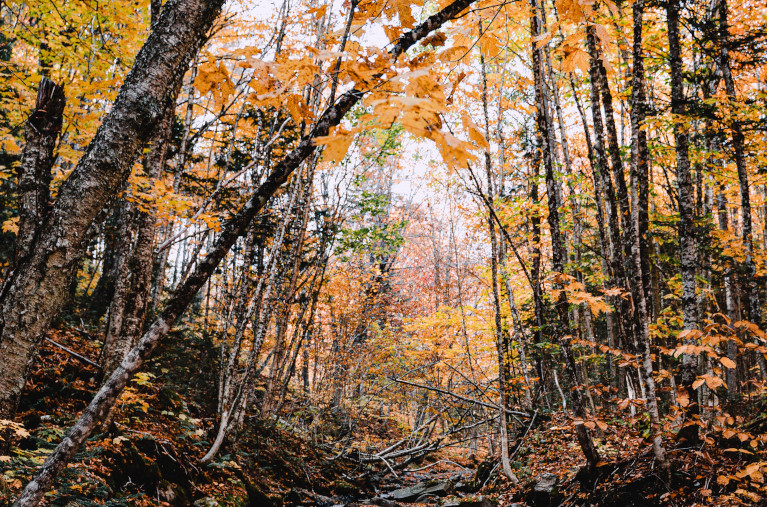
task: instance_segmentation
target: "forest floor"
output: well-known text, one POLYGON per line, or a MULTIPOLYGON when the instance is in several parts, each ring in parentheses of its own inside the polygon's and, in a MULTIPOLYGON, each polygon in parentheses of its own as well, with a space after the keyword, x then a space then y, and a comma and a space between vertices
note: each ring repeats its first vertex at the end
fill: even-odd
MULTIPOLYGON (((451 505, 486 507, 494 505, 595 505, 627 507, 633 505, 767 505, 761 450, 737 437, 747 431, 763 434, 764 408, 753 403, 740 408, 751 415, 739 418, 739 428, 728 434, 708 434, 696 445, 667 440, 674 471, 670 485, 659 476, 648 442, 643 436, 647 424, 640 417, 632 418, 622 414, 599 414, 609 425, 597 435, 598 450, 605 462, 593 473, 584 473, 581 454, 568 416, 560 411, 543 415, 513 442, 513 464, 520 484, 513 484, 501 474, 495 462, 460 451, 443 450, 412 466, 422 470, 394 475, 382 465, 360 464, 358 454, 401 437, 403 425, 369 412, 355 413, 354 441, 343 452, 323 443, 322 434, 339 441, 345 425, 315 411, 304 416, 316 419, 312 436, 285 423, 268 426, 254 418, 249 421, 235 448, 225 449, 211 464, 200 465, 214 431, 215 396, 210 393, 211 354, 202 343, 185 343, 185 347, 166 346, 145 372, 136 376, 123 396, 111 426, 92 437, 62 475, 54 491, 45 496, 48 505, 77 506, 100 505, 249 505, 256 506, 385 505, 417 505, 414 500, 451 505), (427 488, 438 484, 435 494, 397 500, 404 488, 427 488)), ((60 328, 48 338, 83 357, 79 358, 48 341, 43 346, 26 391, 8 455, 0 456, 0 505, 9 504, 62 437, 98 387, 98 369, 87 361, 98 362, 98 345, 86 332, 73 328, 60 328)))

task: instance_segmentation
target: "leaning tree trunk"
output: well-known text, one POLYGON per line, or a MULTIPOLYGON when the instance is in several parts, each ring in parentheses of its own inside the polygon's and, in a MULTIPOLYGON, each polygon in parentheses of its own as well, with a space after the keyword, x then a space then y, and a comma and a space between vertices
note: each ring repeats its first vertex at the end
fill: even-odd
POLYGON ((42 336, 65 301, 74 271, 89 242, 89 229, 96 216, 126 181, 141 150, 169 105, 172 104, 189 63, 206 39, 208 32, 220 10, 223 0, 169 0, 165 5, 156 26, 139 52, 111 110, 106 116, 73 172, 61 187, 56 201, 29 247, 29 254, 23 257, 6 279, 0 292, 0 355, 4 356, 0 368, 0 418, 13 419, 29 367, 34 358, 42 336))

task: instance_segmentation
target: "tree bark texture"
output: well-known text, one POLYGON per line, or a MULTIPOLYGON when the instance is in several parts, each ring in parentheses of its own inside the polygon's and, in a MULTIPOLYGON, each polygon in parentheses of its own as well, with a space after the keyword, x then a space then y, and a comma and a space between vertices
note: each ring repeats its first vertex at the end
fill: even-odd
MULTIPOLYGON (((685 330, 697 330, 699 323, 696 296, 696 282, 695 277, 698 261, 694 219, 694 189, 691 176, 689 153, 689 141, 683 119, 686 112, 680 39, 679 22, 680 0, 670 0, 667 5, 667 16, 671 85, 671 107, 674 118, 674 135, 676 148, 677 178, 679 210, 679 231, 682 289, 683 326, 685 330)), ((695 403, 696 395, 692 385, 696 377, 697 356, 690 354, 683 354, 681 384, 687 391, 691 405, 695 403)), ((685 343, 692 343, 689 338, 685 343)))
MULTIPOLYGON (((552 267, 555 277, 565 275, 566 250, 561 230, 559 204, 563 199, 556 196, 562 192, 556 183, 551 153, 552 133, 549 129, 551 122, 547 120, 541 52, 532 41, 533 68, 535 95, 537 107, 536 117, 548 196, 548 218, 552 247, 552 267)), ((566 295, 561 283, 556 282, 555 286, 559 291, 559 296, 555 302, 559 323, 556 334, 565 362, 565 367, 573 387, 571 392, 573 411, 583 422, 587 416, 583 396, 570 343, 569 307, 566 295)), ((590 468, 595 466, 601 460, 586 426, 582 423, 575 426, 576 436, 590 468)), ((531 0, 532 15, 531 20, 531 33, 533 42, 540 31, 540 21, 537 15, 536 0, 531 0)))
POLYGON ((634 29, 631 109, 631 162, 632 180, 637 185, 634 217, 629 217, 632 223, 631 252, 629 262, 633 262, 633 269, 638 283, 631 283, 635 312, 635 324, 637 332, 638 350, 641 354, 642 376, 647 398, 647 407, 653 434, 652 439, 653 451, 660 468, 668 474, 669 467, 662 441, 662 433, 652 357, 649 329, 649 315, 647 294, 649 293, 649 264, 646 259, 648 252, 647 238, 649 222, 648 217, 648 192, 649 182, 648 159, 648 150, 645 128, 645 89, 644 60, 642 47, 643 35, 644 0, 637 0, 632 7, 634 29))
POLYGON ((19 203, 18 208, 19 215, 18 232, 16 238, 15 265, 19 265, 29 254, 39 226, 49 211, 51 172, 54 162, 54 152, 63 121, 63 114, 66 100, 63 88, 44 76, 39 83, 35 107, 26 123, 25 134, 25 145, 21 155, 18 178, 19 203))
MULTIPOLYGON (((135 227, 135 238, 131 237, 120 254, 124 257, 125 268, 121 273, 110 310, 106 336, 102 352, 102 372, 105 379, 110 375, 142 335, 150 294, 156 226, 156 216, 150 211, 139 210, 136 206, 129 205, 135 227)), ((171 106, 157 127, 149 146, 149 151, 144 160, 144 172, 150 181, 159 178, 165 164, 168 138, 174 111, 171 106)))
POLYGON ((42 224, 34 242, 29 245, 29 252, 6 279, 0 292, 0 354, 5 359, 0 365, 0 418, 13 419, 29 366, 34 358, 42 336, 63 303, 75 269, 89 242, 88 231, 95 217, 124 184, 142 148, 165 112, 176 96, 183 76, 193 56, 199 50, 220 10, 223 0, 169 0, 163 9, 155 28, 138 54, 112 109, 106 116, 73 172, 60 189, 58 198, 42 224))
MULTIPOLYGON (((762 322, 760 299, 754 258, 752 214, 748 169, 746 164, 745 139, 741 122, 736 117, 731 119, 732 141, 733 156, 735 160, 740 188, 742 223, 742 236, 746 252, 745 265, 746 270, 745 285, 745 291, 748 302, 747 313, 750 321, 761 328, 762 322)), ((731 63, 729 54, 730 36, 728 22, 728 9, 727 0, 719 0, 720 67, 727 95, 731 105, 736 103, 737 99, 734 80, 732 76, 731 63)), ((767 365, 763 354, 757 352, 756 357, 763 379, 767 379, 767 365)), ((731 114, 737 114, 734 110, 731 114)))

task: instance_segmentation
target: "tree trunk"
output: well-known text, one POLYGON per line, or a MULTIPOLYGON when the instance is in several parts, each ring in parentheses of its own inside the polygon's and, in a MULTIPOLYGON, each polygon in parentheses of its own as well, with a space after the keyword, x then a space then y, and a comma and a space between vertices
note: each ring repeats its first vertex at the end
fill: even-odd
MULTIPOLYGON (((310 133, 301 140, 294 149, 279 162, 238 213, 229 219, 205 259, 199 261, 195 270, 178 289, 163 311, 99 391, 78 420, 42 466, 35 477, 27 485, 14 506, 21 507, 37 505, 56 477, 111 408, 129 380, 141 367, 205 283, 236 240, 244 234, 256 215, 264 206, 268 200, 285 182, 293 171, 315 151, 315 137, 328 135, 331 127, 339 124, 345 115, 364 95, 364 91, 353 89, 344 94, 320 116, 310 133)), ((416 42, 458 15, 472 4, 473 0, 457 0, 430 17, 410 31, 405 33, 388 52, 394 61, 416 42)), ((174 19, 179 13, 171 9, 173 0, 163 8, 158 27, 150 38, 163 26, 165 17, 174 19)), ((214 17, 221 5, 217 2, 214 7, 201 11, 214 17)), ((191 12, 188 17, 181 17, 196 28, 200 28, 193 20, 191 12)))
MULTIPOLYGON (((590 55, 589 64, 591 112, 594 131, 593 149, 595 158, 593 163, 597 169, 594 178, 599 181, 595 186, 602 195, 604 204, 604 211, 607 224, 607 232, 606 237, 609 255, 608 260, 611 273, 610 280, 614 287, 623 288, 627 287, 625 270, 624 257, 620 247, 623 242, 620 234, 619 209, 607 159, 607 152, 604 145, 605 135, 601 108, 602 100, 601 86, 602 76, 601 71, 602 65, 599 52, 596 45, 596 35, 594 25, 589 25, 586 30, 588 51, 590 55)), ((626 322, 631 320, 630 310, 626 306, 626 301, 620 297, 614 297, 610 298, 617 311, 612 317, 617 333, 617 346, 624 346, 629 338, 626 322)), ((611 154, 616 152, 616 149, 611 149, 611 154)), ((623 374, 619 372, 619 378, 623 378, 623 374)))
MULTIPOLYGON (((153 213, 135 209, 135 240, 131 240, 122 254, 125 258, 126 268, 122 274, 123 279, 118 281, 112 305, 110 307, 108 326, 101 357, 103 377, 107 379, 142 335, 147 308, 150 297, 154 242, 156 229, 156 218, 153 213)), ((174 111, 172 106, 159 125, 150 145, 149 150, 144 162, 144 171, 151 182, 160 177, 165 164, 168 138, 174 111)))
POLYGON ((631 261, 639 284, 631 284, 635 306, 639 351, 642 356, 642 378, 647 399, 647 407, 653 434, 653 451, 659 466, 664 473, 666 479, 670 479, 668 463, 662 441, 662 432, 652 360, 651 344, 649 333, 649 315, 647 295, 649 291, 649 264, 643 256, 648 254, 647 236, 649 227, 648 212, 648 190, 649 186, 648 153, 645 125, 645 113, 646 109, 644 63, 642 43, 644 0, 637 0, 633 6, 633 21, 634 29, 631 108, 631 161, 632 181, 636 182, 637 187, 635 205, 636 221, 631 217, 633 237, 631 239, 631 261))
MULTIPOLYGON (((749 320, 760 328, 762 324, 760 298, 757 281, 756 268, 754 260, 752 213, 750 199, 750 186, 745 154, 745 139, 741 123, 736 117, 731 119, 732 141, 733 153, 737 170, 741 199, 742 227, 742 236, 746 252, 745 266, 746 270, 746 286, 745 291, 748 301, 747 312, 749 320)), ((730 33, 727 19, 728 9, 727 0, 719 0, 720 66, 728 99, 731 105, 736 104, 737 98, 729 55, 730 33)), ((764 380, 767 380, 767 366, 763 354, 756 352, 757 361, 764 380)), ((738 114, 735 110, 731 114, 738 114)))
MULTIPOLYGON (((559 189, 556 184, 550 146, 552 141, 545 101, 541 51, 535 47, 535 38, 540 31, 536 5, 536 0, 530 0, 531 10, 531 39, 534 82, 537 111, 536 119, 546 179, 548 202, 548 217, 552 246, 552 266, 555 277, 564 276, 566 252, 560 226, 560 218, 558 204, 562 199, 557 197, 559 189)), ((567 298, 560 282, 555 282, 555 286, 560 292, 555 304, 559 318, 559 323, 556 334, 564 357, 566 370, 573 387, 571 391, 573 410, 576 416, 582 420, 575 427, 577 438, 590 468, 595 467, 600 460, 599 455, 586 427, 582 422, 586 419, 587 415, 570 342, 569 310, 567 298)))
MULTIPOLYGON (((667 7, 667 16, 671 85, 671 107, 674 118, 674 135, 676 148, 677 178, 679 210, 680 220, 678 228, 681 264, 683 324, 684 330, 696 330, 699 325, 696 292, 697 247, 695 233, 694 214, 694 189, 691 176, 689 153, 689 141, 685 126, 681 118, 686 112, 679 27, 680 0, 669 0, 667 7)), ((680 383, 686 390, 694 414, 696 395, 692 385, 696 378, 697 356, 690 354, 683 354, 680 383)), ((691 424, 688 437, 697 440, 697 426, 691 424)), ((685 343, 694 344, 694 339, 686 338, 685 343)))
MULTIPOLYGON (((506 412, 509 400, 509 390, 508 341, 503 330, 499 285, 498 281, 499 271, 498 265, 499 257, 499 251, 493 205, 495 198, 491 157, 489 151, 485 150, 484 154, 487 183, 487 203, 489 207, 488 223, 491 246, 491 284, 493 301, 495 334, 498 363, 499 387, 499 420, 501 460, 504 473, 513 483, 519 483, 518 479, 511 469, 509 454, 508 429, 508 420, 506 412)), ((484 57, 481 55, 482 87, 482 100, 485 123, 485 134, 489 140, 489 125, 487 83, 484 57)))
POLYGON ((18 207, 19 219, 16 240, 15 264, 19 265, 29 254, 39 227, 49 211, 51 172, 55 158, 54 153, 58 136, 61 130, 66 99, 63 88, 43 76, 39 84, 35 107, 26 123, 25 134, 25 145, 21 155, 18 178, 19 200, 18 207))
POLYGON ((0 365, 0 418, 12 420, 26 379, 28 368, 35 356, 43 334, 63 304, 73 274, 89 242, 88 231, 95 217, 126 181, 141 150, 169 105, 176 96, 183 75, 193 55, 197 53, 220 10, 223 0, 170 0, 165 6, 155 28, 138 54, 112 109, 106 116, 73 172, 60 189, 58 198, 29 248, 29 252, 6 279, 0 293, 0 353, 5 359, 0 365))

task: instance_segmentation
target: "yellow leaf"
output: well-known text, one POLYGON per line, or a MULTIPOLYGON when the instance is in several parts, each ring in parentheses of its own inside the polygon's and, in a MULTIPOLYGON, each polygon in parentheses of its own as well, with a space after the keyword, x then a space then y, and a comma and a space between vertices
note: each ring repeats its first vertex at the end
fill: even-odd
POLYGON ((708 376, 704 376, 706 384, 709 388, 710 389, 716 389, 716 388, 724 385, 724 382, 720 377, 716 376, 706 375, 708 376))
POLYGON ((14 234, 18 234, 18 228, 19 217, 18 216, 10 218, 2 223, 2 232, 10 232, 14 234))
POLYGON ((462 121, 464 128, 469 132, 469 138, 479 146, 485 149, 489 149, 489 144, 485 137, 482 133, 477 126, 468 115, 464 113, 462 116, 462 121))
POLYGON ((536 49, 540 48, 546 45, 552 38, 551 32, 547 32, 536 36, 532 39, 535 44, 536 49))
POLYGON ((720 363, 725 367, 729 369, 735 369, 736 367, 736 363, 730 359, 726 357, 723 357, 719 358, 720 363))
POLYGON ((584 72, 588 72, 589 68, 589 55, 581 49, 577 48, 570 48, 570 51, 567 51, 562 66, 563 71, 568 72, 573 72, 577 68, 584 72))
POLYGON ((467 54, 468 54, 469 50, 467 46, 458 45, 447 49, 439 54, 439 59, 444 62, 448 63, 453 62, 467 54))
POLYGON ((577 23, 581 22, 584 18, 584 14, 578 0, 556 0, 555 3, 560 19, 577 23))
POLYGON ((296 94, 292 94, 285 99, 284 106, 288 111, 296 124, 300 124, 303 119, 307 121, 313 119, 313 115, 309 109, 304 103, 302 98, 296 94))
POLYGON ((595 31, 597 36, 605 46, 610 43, 611 38, 604 25, 600 24, 595 24, 595 31))
POLYGON ((341 162, 345 156, 354 138, 353 132, 339 127, 335 127, 331 135, 318 137, 314 139, 314 144, 318 146, 325 146, 322 156, 323 160, 341 162))

